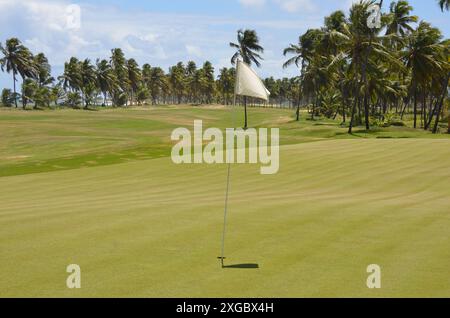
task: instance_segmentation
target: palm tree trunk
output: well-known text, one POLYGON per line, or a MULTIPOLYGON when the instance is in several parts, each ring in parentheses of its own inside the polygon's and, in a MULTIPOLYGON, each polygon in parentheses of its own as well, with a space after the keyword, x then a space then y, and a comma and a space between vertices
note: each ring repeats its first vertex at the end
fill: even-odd
POLYGON ((352 106, 351 120, 350 121, 348 133, 351 134, 352 134, 353 127, 355 118, 356 110, 358 101, 356 95, 354 98, 353 108, 352 106))
POLYGON ((13 82, 14 98, 15 108, 18 108, 17 100, 16 85, 16 74, 13 70, 13 82))
POLYGON ((369 116, 369 112, 368 99, 367 92, 364 97, 364 102, 365 120, 366 130, 370 130, 369 116))
POLYGON ((445 98, 447 94, 448 83, 450 79, 450 73, 449 73, 446 78, 444 83, 443 84, 443 92, 439 103, 439 107, 437 111, 436 117, 436 121, 433 130, 433 134, 436 134, 438 130, 439 120, 440 122, 440 117, 445 98))
POLYGON ((247 106, 247 96, 244 96, 244 107, 245 119, 244 130, 247 130, 248 126, 248 121, 247 106))
POLYGON ((414 92, 414 128, 417 128, 417 88, 415 85, 414 92))

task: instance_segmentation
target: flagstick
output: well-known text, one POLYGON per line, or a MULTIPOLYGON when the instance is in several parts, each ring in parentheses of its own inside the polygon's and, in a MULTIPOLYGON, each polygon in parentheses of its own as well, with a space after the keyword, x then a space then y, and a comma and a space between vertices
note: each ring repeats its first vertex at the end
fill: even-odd
MULTIPOLYGON (((228 143, 226 149, 228 156, 227 179, 226 190, 224 210, 224 218, 223 227, 222 242, 221 255, 220 259, 222 268, 225 268, 224 262, 225 258, 225 240, 227 220, 228 208, 229 194, 231 179, 231 160, 230 156, 232 151, 228 151, 228 143)), ((238 83, 238 79, 239 59, 236 65, 236 75, 234 95, 233 101, 232 118, 232 124, 234 129, 235 124, 234 111, 235 111, 237 95, 236 92, 238 83)))

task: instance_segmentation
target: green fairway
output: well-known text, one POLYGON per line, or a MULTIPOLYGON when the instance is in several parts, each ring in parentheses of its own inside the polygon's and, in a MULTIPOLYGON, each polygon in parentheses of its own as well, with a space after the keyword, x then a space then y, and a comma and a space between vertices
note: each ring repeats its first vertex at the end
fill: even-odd
POLYGON ((258 269, 229 268, 221 269, 216 258, 220 254, 226 174, 224 165, 174 165, 170 158, 170 132, 177 127, 192 127, 193 119, 203 119, 208 126, 228 127, 231 120, 230 111, 224 108, 163 107, 131 110, 28 112, 0 111, 0 252, 0 296, 87 297, 93 296, 150 297, 343 297, 355 296, 384 297, 450 296, 450 137, 405 128, 387 128, 368 133, 360 129, 352 137, 336 122, 321 120, 294 122, 292 110, 250 109, 250 123, 257 127, 281 127, 280 171, 276 176, 259 175, 259 165, 233 165, 226 250, 227 265, 258 264, 258 269), (379 264, 382 269, 382 289, 370 291, 366 285, 368 264, 379 264), (66 287, 66 266, 80 264, 82 289, 72 291, 66 287))

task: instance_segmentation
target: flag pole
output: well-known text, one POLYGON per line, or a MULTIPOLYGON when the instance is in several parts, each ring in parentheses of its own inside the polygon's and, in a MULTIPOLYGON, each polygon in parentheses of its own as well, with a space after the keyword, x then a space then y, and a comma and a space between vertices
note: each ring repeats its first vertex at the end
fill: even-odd
MULTIPOLYGON (((221 256, 217 258, 220 259, 222 268, 225 268, 224 262, 225 258, 225 242, 227 223, 228 206, 231 178, 231 163, 232 161, 230 157, 232 152, 228 150, 228 144, 227 142, 226 150, 228 157, 227 178, 226 185, 226 189, 224 209, 223 229, 222 236, 221 256)), ((232 125, 234 129, 235 124, 235 120, 234 115, 236 105, 237 95, 238 78, 239 64, 240 60, 238 59, 236 63, 236 74, 234 94, 232 110, 232 125)))

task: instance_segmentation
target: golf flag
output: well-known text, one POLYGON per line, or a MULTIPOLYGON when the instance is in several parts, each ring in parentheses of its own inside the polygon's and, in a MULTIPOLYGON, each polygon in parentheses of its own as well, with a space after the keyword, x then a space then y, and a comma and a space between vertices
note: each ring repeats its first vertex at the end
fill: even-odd
POLYGON ((262 81, 258 76, 256 72, 249 66, 241 61, 237 61, 237 80, 235 92, 237 96, 238 95, 248 96, 262 99, 267 101, 269 99, 270 93, 265 86, 262 81))

